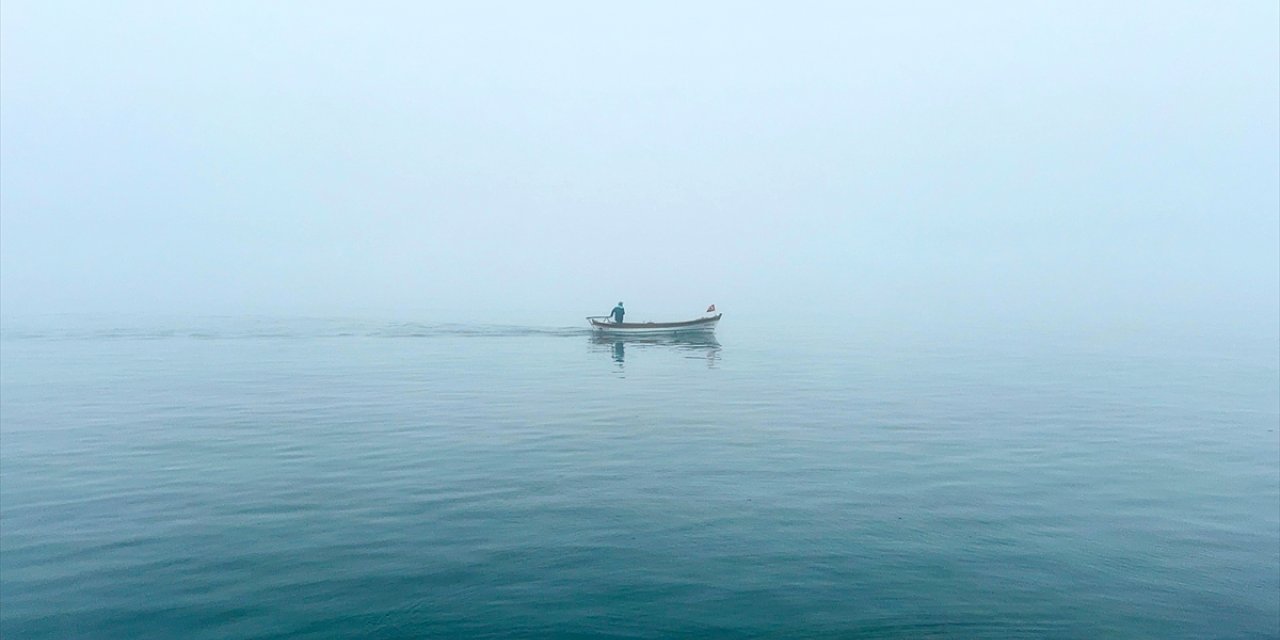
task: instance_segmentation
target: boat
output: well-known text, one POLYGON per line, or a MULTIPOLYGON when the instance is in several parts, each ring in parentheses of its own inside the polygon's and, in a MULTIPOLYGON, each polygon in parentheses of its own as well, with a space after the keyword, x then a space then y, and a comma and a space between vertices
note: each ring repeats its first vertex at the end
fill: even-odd
POLYGON ((715 315, 687 321, 671 322, 628 322, 616 323, 609 320, 609 316, 592 316, 586 317, 593 331, 603 334, 616 335, 676 334, 681 333, 713 332, 723 313, 719 313, 715 315))

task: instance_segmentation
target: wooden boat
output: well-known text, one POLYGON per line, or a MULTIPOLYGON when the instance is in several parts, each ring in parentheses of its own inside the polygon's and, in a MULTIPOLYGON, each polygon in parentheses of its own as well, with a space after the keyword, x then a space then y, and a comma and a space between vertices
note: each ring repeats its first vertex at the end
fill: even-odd
POLYGON ((617 323, 609 321, 608 316, 594 316, 586 317, 594 331, 603 334, 616 335, 634 335, 706 332, 712 332, 723 314, 716 315, 687 321, 673 322, 647 322, 639 323, 629 322, 617 323))

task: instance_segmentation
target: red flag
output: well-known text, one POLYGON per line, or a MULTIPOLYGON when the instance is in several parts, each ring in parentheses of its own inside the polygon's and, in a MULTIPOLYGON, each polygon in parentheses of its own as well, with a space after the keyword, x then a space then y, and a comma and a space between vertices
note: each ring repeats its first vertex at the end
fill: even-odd
POLYGON ((706 312, 708 313, 715 312, 715 305, 713 304, 707 308, 706 312))

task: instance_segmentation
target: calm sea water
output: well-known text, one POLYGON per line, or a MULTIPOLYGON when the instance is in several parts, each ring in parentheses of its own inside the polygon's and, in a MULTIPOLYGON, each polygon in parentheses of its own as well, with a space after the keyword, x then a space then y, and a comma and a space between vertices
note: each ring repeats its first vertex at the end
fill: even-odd
POLYGON ((0 634, 5 638, 412 638, 416 637, 1273 638, 1280 636, 1280 377, 1275 342, 974 336, 951 339, 821 334, 750 325, 727 315, 715 341, 598 341, 582 330, 358 321, 213 319, 134 324, 7 322, 0 337, 0 634))

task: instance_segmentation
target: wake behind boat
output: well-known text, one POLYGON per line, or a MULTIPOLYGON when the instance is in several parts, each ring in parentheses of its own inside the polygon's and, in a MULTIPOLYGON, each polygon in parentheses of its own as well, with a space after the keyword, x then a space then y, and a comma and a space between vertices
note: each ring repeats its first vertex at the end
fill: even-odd
POLYGON ((594 331, 604 334, 621 335, 667 334, 680 333, 713 332, 722 315, 718 314, 693 320, 673 322, 613 322, 609 320, 609 316, 592 316, 586 317, 594 331))

